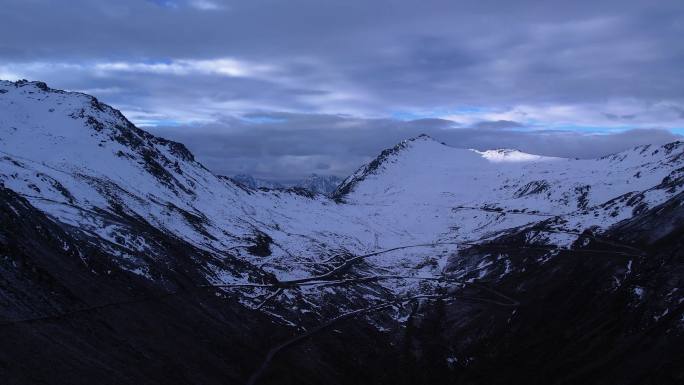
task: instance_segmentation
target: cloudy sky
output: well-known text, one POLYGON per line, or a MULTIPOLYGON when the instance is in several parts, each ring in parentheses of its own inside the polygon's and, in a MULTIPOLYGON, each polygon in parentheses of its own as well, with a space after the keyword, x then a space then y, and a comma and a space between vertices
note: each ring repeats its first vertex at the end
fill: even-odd
POLYGON ((404 138, 426 133, 453 146, 480 149, 506 147, 550 155, 591 158, 639 144, 672 141, 684 132, 684 3, 680 0, 565 1, 348 0, 0 0, 0 79, 44 80, 52 87, 87 92, 120 109, 135 123, 159 135, 184 142, 211 169, 222 174, 250 173, 263 178, 289 180, 314 172, 344 176, 382 150, 404 138))

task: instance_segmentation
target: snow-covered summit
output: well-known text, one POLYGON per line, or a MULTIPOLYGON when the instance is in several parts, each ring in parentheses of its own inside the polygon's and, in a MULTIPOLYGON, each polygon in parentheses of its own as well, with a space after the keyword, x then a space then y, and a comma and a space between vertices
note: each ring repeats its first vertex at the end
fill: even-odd
POLYGON ((342 199, 358 188, 364 180, 383 179, 382 183, 389 182, 391 178, 408 178, 405 183, 410 184, 412 178, 431 183, 442 183, 453 172, 472 174, 495 169, 490 163, 519 163, 558 160, 562 159, 524 153, 517 150, 506 149, 482 151, 454 148, 423 134, 417 137, 403 141, 391 148, 385 150, 374 160, 360 168, 343 182, 338 188, 334 195, 337 199, 342 199))
POLYGON ((399 211, 408 211, 407 223, 421 223, 432 217, 432 223, 445 219, 444 227, 457 226, 464 237, 517 226, 547 217, 560 216, 576 230, 595 225, 604 227, 631 216, 637 205, 642 209, 657 204, 681 187, 664 188, 682 176, 680 169, 684 164, 684 146, 677 142, 660 146, 646 145, 597 159, 569 159, 540 156, 509 149, 482 151, 453 148, 426 137, 420 137, 400 144, 382 152, 380 156, 347 178, 337 190, 336 198, 349 204, 383 207, 384 216, 399 211), (502 212, 513 212, 517 214, 501 216, 502 212), (629 201, 630 196, 639 196, 629 201))
MULTIPOLYGON (((142 182, 147 180, 148 174, 175 193, 194 194, 194 180, 183 172, 201 168, 192 155, 182 144, 157 137, 137 128, 118 111, 86 94, 49 89, 45 83, 20 81, 14 83, 3 81, 0 85, 0 127, 1 132, 0 151, 15 158, 68 169, 72 171, 104 176, 109 179, 123 181, 134 186, 134 181, 142 182)), ((150 187, 144 184, 137 186, 143 189, 150 187)))
POLYGON ((342 179, 334 175, 321 175, 313 173, 295 184, 295 186, 304 188, 310 191, 321 194, 329 194, 335 191, 339 185, 342 181, 342 179))
POLYGON ((490 150, 482 151, 472 150, 482 155, 484 158, 493 162, 518 162, 541 161, 545 161, 558 160, 562 158, 544 156, 525 153, 515 149, 498 149, 494 150, 490 150))
POLYGON ((439 148, 446 145, 438 142, 426 134, 421 135, 405 140, 390 148, 384 150, 372 161, 361 167, 342 182, 332 194, 333 198, 340 199, 355 189, 356 185, 370 176, 380 173, 389 164, 394 162, 402 155, 408 152, 415 152, 416 148, 418 152, 430 151, 430 148, 439 148))
POLYGON ((103 217, 110 215, 136 217, 204 249, 226 248, 226 234, 238 235, 247 233, 234 224, 244 208, 242 197, 246 194, 231 182, 217 177, 197 162, 185 146, 150 134, 136 127, 118 111, 85 94, 50 89, 42 82, 0 82, 0 153, 0 180, 7 187, 32 200, 34 205, 60 221, 97 234, 105 239, 138 251, 136 244, 143 241, 129 234, 125 228, 108 223, 103 217))

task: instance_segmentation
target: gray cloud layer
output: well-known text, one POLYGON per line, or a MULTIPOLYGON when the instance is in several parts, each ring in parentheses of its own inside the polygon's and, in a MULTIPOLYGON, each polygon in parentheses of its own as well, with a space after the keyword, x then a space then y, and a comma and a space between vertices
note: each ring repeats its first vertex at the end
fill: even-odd
POLYGON ((0 13, 0 78, 27 78, 46 81, 53 87, 89 92, 124 111, 136 123, 149 126, 162 135, 182 138, 212 167, 224 173, 245 172, 274 177, 319 171, 344 174, 380 149, 422 130, 459 147, 512 147, 567 156, 587 156, 616 151, 637 143, 662 141, 684 131, 684 6, 681 0, 538 1, 368 0, 325 1, 315 0, 71 0, 63 3, 50 0, 3 0, 0 13))
POLYGON ((654 129, 638 129, 610 134, 588 134, 569 131, 525 131, 502 129, 494 122, 494 128, 471 127, 457 129, 451 121, 438 119, 425 119, 413 121, 401 121, 389 119, 363 119, 340 116, 314 115, 289 115, 287 120, 255 124, 242 121, 223 122, 193 130, 182 127, 156 127, 153 131, 184 143, 197 154, 200 161, 220 174, 233 175, 248 172, 268 179, 290 181, 309 173, 328 174, 346 176, 377 155, 383 149, 399 142, 404 139, 424 133, 453 147, 483 150, 495 148, 515 148, 526 152, 552 156, 590 158, 616 152, 645 143, 666 143, 682 138, 666 130, 654 129))

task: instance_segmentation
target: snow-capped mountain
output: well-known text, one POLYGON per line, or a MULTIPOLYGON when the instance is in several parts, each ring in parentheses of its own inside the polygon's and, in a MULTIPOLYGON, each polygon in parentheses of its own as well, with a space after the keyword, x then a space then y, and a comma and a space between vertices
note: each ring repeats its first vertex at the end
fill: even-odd
MULTIPOLYGON (((88 95, 51 89, 41 82, 0 82, 0 172, 3 227, 0 232, 0 316, 6 325, 67 318, 64 334, 22 332, 11 337, 49 346, 44 357, 68 366, 124 367, 139 358, 179 355, 183 373, 193 373, 191 383, 216 383, 249 379, 277 383, 282 369, 268 367, 274 354, 337 322, 348 320, 355 326, 326 339, 324 345, 341 352, 350 334, 361 353, 373 351, 392 360, 416 355, 398 349, 418 342, 398 342, 414 323, 450 320, 452 332, 437 338, 451 343, 440 352, 445 376, 454 368, 462 368, 465 381, 478 377, 470 368, 503 362, 508 356, 482 353, 495 335, 518 347, 527 336, 526 320, 544 321, 532 310, 537 303, 551 299, 537 293, 552 287, 555 292, 582 287, 587 297, 613 304, 622 301, 631 321, 626 328, 650 328, 667 319, 662 329, 682 336, 682 261, 677 248, 684 226, 680 208, 684 186, 684 143, 676 142, 661 146, 645 145, 599 159, 581 160, 543 157, 512 150, 479 151, 453 148, 422 135, 385 150, 338 185, 334 178, 312 176, 298 188, 260 189, 249 176, 240 180, 217 176, 200 164, 182 144, 156 137, 134 126, 119 112, 88 95), (149 327, 162 318, 174 334, 183 331, 195 337, 172 344, 159 335, 142 337, 137 325, 149 327), (118 338, 116 331, 145 341, 101 346, 102 341, 118 338), (90 313, 112 307, 128 315, 109 318, 90 313), (154 301, 154 306, 136 313, 122 304, 154 301), (72 315, 88 312, 89 336, 72 315), (76 355, 62 357, 57 346, 68 345, 76 355), (241 346, 243 353, 225 357, 231 346, 241 346), (93 351, 101 355, 92 362, 82 359, 93 351), (429 301, 449 304, 447 309, 433 308, 429 301), (576 283, 592 271, 597 273, 585 283, 576 283), (266 355, 265 367, 251 362, 266 355), (507 335, 507 321, 519 326, 507 335), (194 355, 211 357, 205 362, 195 362, 194 355), (331 197, 311 192, 329 191, 334 186, 331 197), (158 301, 169 296, 170 309, 158 301)), ((336 372, 355 372, 362 363, 324 354, 315 359, 295 359, 291 364, 302 369, 291 382, 314 375, 320 383, 336 372)), ((584 320, 608 321, 580 303, 572 308, 546 303, 562 315, 586 312, 584 320)), ((171 374, 143 370, 132 375, 135 379, 165 378, 171 374)), ((11 359, 0 354, 0 363, 29 357, 35 350, 28 346, 11 359)), ((49 371, 39 371, 38 379, 50 378, 49 371)), ((338 383, 350 382, 352 377, 339 377, 338 383)), ((113 376, 112 381, 126 382, 125 377, 113 376)), ((77 381, 95 382, 95 375, 77 381)))
POLYGON ((314 193, 326 195, 333 193, 342 181, 342 179, 333 175, 324 175, 312 174, 303 179, 294 182, 286 183, 277 182, 258 178, 245 174, 240 174, 232 177, 233 180, 243 185, 252 189, 276 189, 299 188, 305 189, 314 193))
POLYGON ((253 176, 246 174, 239 174, 230 178, 248 188, 254 189, 258 189, 262 188, 271 189, 286 188, 286 185, 276 182, 267 180, 253 177, 253 176))
MULTIPOLYGON (((552 218, 559 230, 577 233, 589 228, 604 229, 641 211, 659 204, 681 191, 680 181, 684 159, 684 143, 677 142, 662 146, 645 145, 617 154, 597 159, 583 160, 554 158, 531 155, 512 150, 477 151, 453 148, 437 142, 426 136, 420 136, 384 151, 378 158, 361 168, 343 182, 333 195, 336 199, 352 205, 370 206, 377 216, 387 217, 398 211, 404 211, 409 223, 416 224, 415 232, 419 232, 429 223, 428 233, 442 234, 443 239, 480 239, 497 231, 514 228, 552 218)), ((553 237, 548 241, 565 246, 572 242, 573 237, 553 237)))
POLYGON ((325 195, 333 193, 337 188, 343 179, 333 175, 324 175, 312 174, 300 181, 295 184, 295 187, 300 187, 308 190, 314 192, 325 195))

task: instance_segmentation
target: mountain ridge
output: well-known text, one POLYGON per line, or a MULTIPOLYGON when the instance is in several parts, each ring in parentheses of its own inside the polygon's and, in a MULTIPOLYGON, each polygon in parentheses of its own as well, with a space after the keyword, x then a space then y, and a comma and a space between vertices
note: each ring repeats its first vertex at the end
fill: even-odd
MULTIPOLYGON (((658 203, 677 192, 682 158, 677 145, 655 146, 649 151, 633 150, 594 160, 573 160, 530 156, 515 152, 480 152, 449 147, 425 135, 404 141, 386 150, 343 182, 332 196, 343 206, 297 190, 245 191, 229 179, 218 178, 197 162, 183 147, 137 130, 118 113, 81 94, 56 93, 57 101, 47 87, 30 83, 6 86, 2 98, 17 98, 4 108, 20 117, 31 111, 31 124, 19 118, 12 122, 6 121, 3 129, 20 126, 31 138, 11 128, 0 143, 3 151, 25 151, 4 160, 2 182, 16 191, 33 196, 33 203, 62 221, 103 233, 98 212, 138 216, 206 250, 235 250, 241 239, 262 239, 265 233, 277 244, 289 246, 274 249, 272 273, 290 276, 293 263, 290 256, 294 253, 307 254, 323 246, 363 253, 385 245, 390 247, 402 244, 468 240, 538 221, 545 216, 560 216, 558 226, 566 231, 579 232, 594 225, 604 228, 630 217, 637 206, 641 210, 658 203), (490 155, 514 155, 516 162, 499 162, 490 155), (55 147, 57 151, 34 153, 34 147, 55 147), (41 163, 20 163, 22 158, 38 157, 41 163), (664 188, 664 178, 671 178, 675 186, 664 188), (64 153, 67 143, 77 150, 64 153), (64 127, 64 134, 55 135, 57 127, 64 127), (57 120, 60 107, 64 118, 57 120), (323 228, 309 228, 314 222, 323 228), (92 208, 85 211, 74 206, 92 208)), ((108 241, 124 240, 132 235, 126 230, 109 227, 108 241)), ((555 237, 556 241, 569 245, 573 237, 555 237)), ((297 275, 305 277, 307 269, 299 269, 297 275)))

